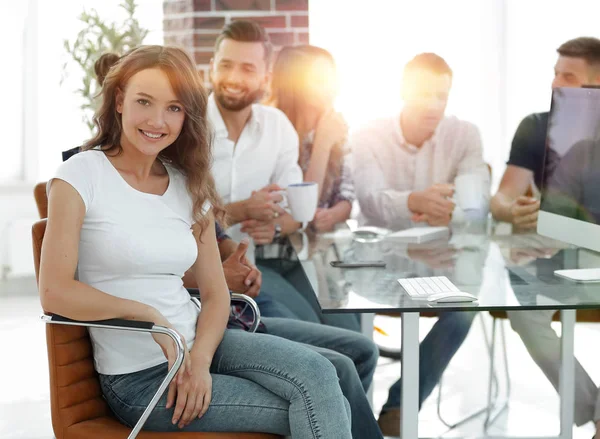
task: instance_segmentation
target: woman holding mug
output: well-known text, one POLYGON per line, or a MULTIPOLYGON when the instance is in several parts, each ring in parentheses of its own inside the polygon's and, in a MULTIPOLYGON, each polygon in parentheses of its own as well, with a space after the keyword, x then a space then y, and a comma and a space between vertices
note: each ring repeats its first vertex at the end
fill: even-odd
POLYGON ((311 225, 316 231, 323 232, 331 231, 337 223, 343 222, 349 218, 355 196, 345 149, 348 129, 343 117, 332 108, 337 92, 336 66, 330 53, 319 47, 307 45, 283 48, 279 54, 274 66, 268 103, 284 112, 295 128, 300 138, 299 162, 304 174, 304 182, 317 182, 319 187, 319 199, 318 208, 311 225))

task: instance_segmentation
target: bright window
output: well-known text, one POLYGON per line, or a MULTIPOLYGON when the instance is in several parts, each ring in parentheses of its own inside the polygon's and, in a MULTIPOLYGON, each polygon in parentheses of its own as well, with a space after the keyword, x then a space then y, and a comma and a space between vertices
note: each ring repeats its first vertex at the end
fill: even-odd
MULTIPOLYGON (((118 6, 122 0, 62 0, 60 9, 56 7, 56 2, 39 1, 39 15, 46 18, 39 21, 39 66, 44 68, 39 75, 39 98, 38 102, 39 120, 39 157, 39 180, 45 180, 51 177, 55 169, 61 162, 61 151, 80 145, 91 136, 82 119, 82 114, 79 109, 80 99, 74 93, 81 83, 81 77, 77 69, 71 69, 68 79, 60 86, 63 64, 68 59, 63 47, 63 41, 67 38, 73 39, 81 27, 77 18, 84 9, 96 8, 101 17, 106 17, 107 21, 120 21, 125 14, 118 6)), ((144 43, 150 44, 163 44, 162 22, 163 18, 163 0, 138 0, 138 18, 142 26, 151 31, 144 43)))
POLYGON ((0 183, 14 182, 23 179, 23 152, 24 94, 23 79, 25 56, 25 46, 26 40, 25 27, 29 4, 25 1, 0 2, 0 38, 8 44, 3 44, 3 65, 0 71, 3 87, 2 97, 3 103, 0 107, 0 117, 4 131, 2 142, 2 158, 0 162, 0 183))
POLYGON ((430 0, 408 1, 372 0, 367 3, 338 0, 310 2, 310 43, 332 51, 338 65, 341 89, 337 107, 344 113, 351 127, 356 127, 374 118, 398 113, 401 109, 400 84, 404 64, 417 54, 423 52, 435 52, 444 57, 454 71, 454 82, 447 112, 477 124, 483 136, 485 160, 492 165, 494 181, 497 185, 504 170, 513 134, 520 120, 531 112, 548 110, 550 101, 550 90, 557 47, 568 39, 585 35, 600 37, 597 17, 600 13, 600 3, 596 0, 575 0, 568 2, 561 0, 430 0))

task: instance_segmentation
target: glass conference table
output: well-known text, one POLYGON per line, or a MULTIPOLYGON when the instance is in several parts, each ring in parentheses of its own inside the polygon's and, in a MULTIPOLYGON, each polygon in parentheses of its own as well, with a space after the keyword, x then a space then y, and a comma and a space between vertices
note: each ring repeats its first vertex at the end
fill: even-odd
POLYGON ((600 267, 600 255, 534 234, 513 234, 499 235, 491 232, 488 224, 472 224, 452 229, 449 237, 421 244, 409 244, 388 236, 357 237, 348 228, 325 234, 297 234, 290 237, 290 248, 281 260, 283 270, 288 272, 303 271, 305 281, 323 313, 362 313, 364 334, 372 334, 374 312, 399 312, 402 316, 402 415, 401 434, 404 439, 418 438, 419 382, 419 312, 466 311, 499 311, 552 309, 561 310, 562 334, 561 340, 560 413, 561 437, 567 439, 572 437, 574 401, 574 327, 577 309, 600 309, 600 283, 576 283, 554 276, 554 270, 559 269, 600 267), (478 296, 478 301, 473 303, 431 305, 424 301, 414 301, 403 289, 396 279, 423 276, 446 276, 461 290, 478 296), (383 260, 387 264, 385 268, 334 268, 329 263, 338 260, 350 261, 383 260))

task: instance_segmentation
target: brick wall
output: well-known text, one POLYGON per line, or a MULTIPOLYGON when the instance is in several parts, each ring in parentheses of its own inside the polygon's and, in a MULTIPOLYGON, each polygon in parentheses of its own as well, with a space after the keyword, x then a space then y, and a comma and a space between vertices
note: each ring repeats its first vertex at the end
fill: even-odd
POLYGON ((247 19, 254 20, 266 28, 275 47, 280 47, 285 45, 308 44, 308 0, 163 0, 164 18, 163 24, 165 44, 182 46, 195 58, 198 68, 204 75, 206 81, 208 64, 212 56, 215 39, 223 26, 237 19, 247 19))

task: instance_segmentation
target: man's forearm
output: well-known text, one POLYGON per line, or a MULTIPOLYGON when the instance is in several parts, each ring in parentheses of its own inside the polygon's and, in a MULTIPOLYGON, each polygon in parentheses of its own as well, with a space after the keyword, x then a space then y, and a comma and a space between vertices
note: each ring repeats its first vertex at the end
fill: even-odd
POLYGON ((241 222, 249 218, 248 217, 246 206, 246 200, 226 204, 225 209, 227 216, 227 222, 230 227, 241 222))
POLYGON ((490 210, 495 220, 503 222, 513 223, 513 216, 511 212, 511 207, 514 200, 511 198, 500 192, 492 197, 490 204, 490 210))
POLYGON ((335 204, 331 209, 336 224, 346 221, 350 216, 352 208, 352 204, 347 200, 343 200, 335 204))
POLYGON ((391 189, 375 190, 375 189, 367 191, 366 187, 357 191, 360 206, 362 214, 374 224, 384 227, 393 228, 396 224, 400 224, 404 221, 409 220, 413 214, 408 207, 408 198, 412 191, 398 191, 391 189))
POLYGON ((295 232, 302 227, 302 223, 294 220, 290 214, 285 214, 281 216, 274 222, 278 223, 281 227, 281 235, 288 235, 295 232))
POLYGON ((222 263, 224 261, 236 251, 238 246, 236 242, 232 239, 228 238, 220 241, 218 245, 221 259, 222 263))

